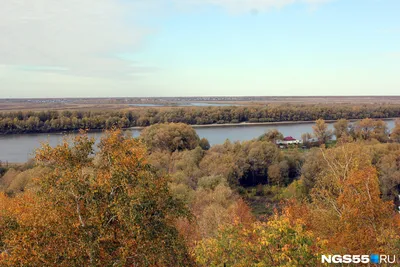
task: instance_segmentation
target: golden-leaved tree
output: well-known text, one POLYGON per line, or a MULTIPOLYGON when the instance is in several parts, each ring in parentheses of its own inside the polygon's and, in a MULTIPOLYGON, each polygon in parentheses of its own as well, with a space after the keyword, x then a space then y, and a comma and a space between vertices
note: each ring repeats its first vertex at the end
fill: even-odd
POLYGON ((305 222, 305 227, 326 242, 326 253, 333 254, 355 254, 382 253, 395 254, 399 253, 397 241, 399 237, 399 217, 396 213, 392 202, 382 200, 377 172, 371 163, 371 156, 362 143, 349 143, 328 150, 322 149, 320 154, 326 163, 326 168, 316 178, 315 186, 311 191, 311 201, 293 202, 289 206, 287 215, 292 222, 299 219, 305 222))
POLYGON ((232 224, 226 224, 219 229, 217 236, 205 239, 198 243, 195 249, 196 262, 201 266, 235 266, 239 267, 256 266, 262 267, 279 266, 295 267, 296 266, 316 266, 319 258, 318 253, 323 245, 315 236, 311 231, 307 231, 302 225, 300 221, 292 222, 285 216, 280 216, 276 214, 267 223, 259 222, 255 222, 251 224, 244 224, 237 221, 232 224))
POLYGON ((45 144, 37 152, 36 157, 38 164, 46 166, 50 170, 36 180, 37 186, 27 192, 12 199, 2 195, 0 199, 2 209, 0 215, 0 248, 1 254, 0 265, 9 266, 182 266, 191 266, 192 262, 183 240, 174 226, 178 217, 190 217, 189 212, 182 202, 173 197, 169 190, 167 178, 156 175, 147 162, 145 147, 136 139, 125 136, 119 130, 107 132, 100 143, 98 151, 94 154, 94 141, 83 134, 76 137, 72 145, 67 141, 53 148, 45 144))
POLYGON ((333 134, 332 130, 329 130, 327 125, 324 119, 318 119, 312 127, 313 129, 314 135, 318 140, 320 144, 324 144, 331 140, 333 134))

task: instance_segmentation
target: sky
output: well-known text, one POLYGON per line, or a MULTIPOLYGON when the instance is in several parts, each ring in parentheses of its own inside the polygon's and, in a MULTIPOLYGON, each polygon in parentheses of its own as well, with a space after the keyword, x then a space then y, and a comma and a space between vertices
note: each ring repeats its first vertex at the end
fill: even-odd
POLYGON ((400 0, 56 0, 6 0, 0 9, 0 98, 87 97, 145 97, 168 96, 230 96, 367 95, 398 95, 400 87, 400 0))

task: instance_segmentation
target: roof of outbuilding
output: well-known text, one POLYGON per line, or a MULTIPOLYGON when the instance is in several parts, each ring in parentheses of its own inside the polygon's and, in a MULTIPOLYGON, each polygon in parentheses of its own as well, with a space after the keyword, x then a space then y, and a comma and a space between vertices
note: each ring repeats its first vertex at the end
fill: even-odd
POLYGON ((286 137, 282 140, 287 141, 296 141, 296 139, 291 136, 287 136, 289 137, 286 137))

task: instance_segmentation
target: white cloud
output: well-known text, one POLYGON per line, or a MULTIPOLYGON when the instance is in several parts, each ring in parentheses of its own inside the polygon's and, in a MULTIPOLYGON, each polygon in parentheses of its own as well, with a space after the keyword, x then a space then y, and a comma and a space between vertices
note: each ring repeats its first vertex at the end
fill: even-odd
POLYGON ((146 33, 143 28, 133 26, 125 21, 129 17, 136 17, 142 6, 113 0, 8 0, 2 2, 0 10, 0 64, 15 66, 24 66, 28 69, 32 67, 46 71, 61 69, 67 69, 70 74, 93 76, 114 75, 129 73, 131 70, 128 62, 112 57, 111 53, 120 51, 133 50, 139 45, 142 38, 146 33))
MULTIPOLYGON (((163 94, 164 82, 159 77, 168 80, 168 70, 160 71, 157 67, 141 62, 126 61, 117 54, 131 54, 142 47, 144 38, 151 33, 149 29, 139 23, 140 19, 150 21, 164 15, 171 15, 181 7, 218 6, 235 13, 254 11, 260 12, 275 8, 281 8, 293 4, 302 4, 308 6, 314 6, 330 0, 2 0, 0 7, 0 78, 2 86, 0 97, 24 96, 28 97, 41 96, 45 97, 56 96, 157 95, 163 94)), ((183 74, 177 73, 174 79, 180 80, 183 74)), ((169 88, 175 88, 177 84, 171 84, 169 88)))
POLYGON ((282 8, 289 5, 296 4, 304 4, 309 6, 314 7, 327 2, 329 2, 332 0, 175 0, 175 2, 181 5, 213 5, 221 7, 226 9, 230 12, 239 13, 253 11, 261 12, 263 11, 267 11, 271 9, 282 8))
POLYGON ((273 8, 281 8, 294 3, 318 4, 329 0, 146 0, 140 1, 118 0, 4 0, 1 5, 0 12, 0 65, 18 66, 26 71, 64 72, 73 75, 110 77, 122 77, 126 74, 149 72, 153 71, 153 67, 125 61, 111 54, 121 52, 134 52, 139 47, 144 36, 149 33, 144 27, 139 27, 136 18, 145 16, 151 18, 163 14, 163 9, 170 10, 168 3, 175 2, 175 9, 179 6, 216 5, 235 12, 254 10, 261 11, 273 8))

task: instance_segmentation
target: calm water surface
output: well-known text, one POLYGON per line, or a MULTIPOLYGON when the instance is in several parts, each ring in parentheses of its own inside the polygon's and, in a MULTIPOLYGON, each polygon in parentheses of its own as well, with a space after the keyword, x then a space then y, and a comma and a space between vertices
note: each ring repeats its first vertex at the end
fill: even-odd
MULTIPOLYGON (((304 123, 302 124, 286 124, 243 126, 221 127, 197 128, 195 129, 201 139, 204 137, 208 139, 211 145, 223 143, 226 139, 233 141, 241 141, 250 140, 259 136, 271 129, 277 129, 285 136, 292 136, 300 140, 301 134, 308 132, 312 133, 312 126, 315 123, 304 123)), ((26 162, 29 158, 33 157, 34 150, 39 147, 41 142, 48 142, 53 146, 54 146, 61 142, 64 137, 77 135, 74 133, 62 134, 58 133, 53 133, 49 134, 24 134, 0 136, 0 161, 16 162, 26 162)), ((101 132, 92 132, 87 135, 94 138, 98 141, 102 134, 101 132)), ((141 130, 126 130, 129 132, 135 137, 139 136, 141 130)), ((394 127, 394 121, 387 121, 390 130, 394 127)), ((333 128, 332 123, 329 126, 331 130, 333 128)))

